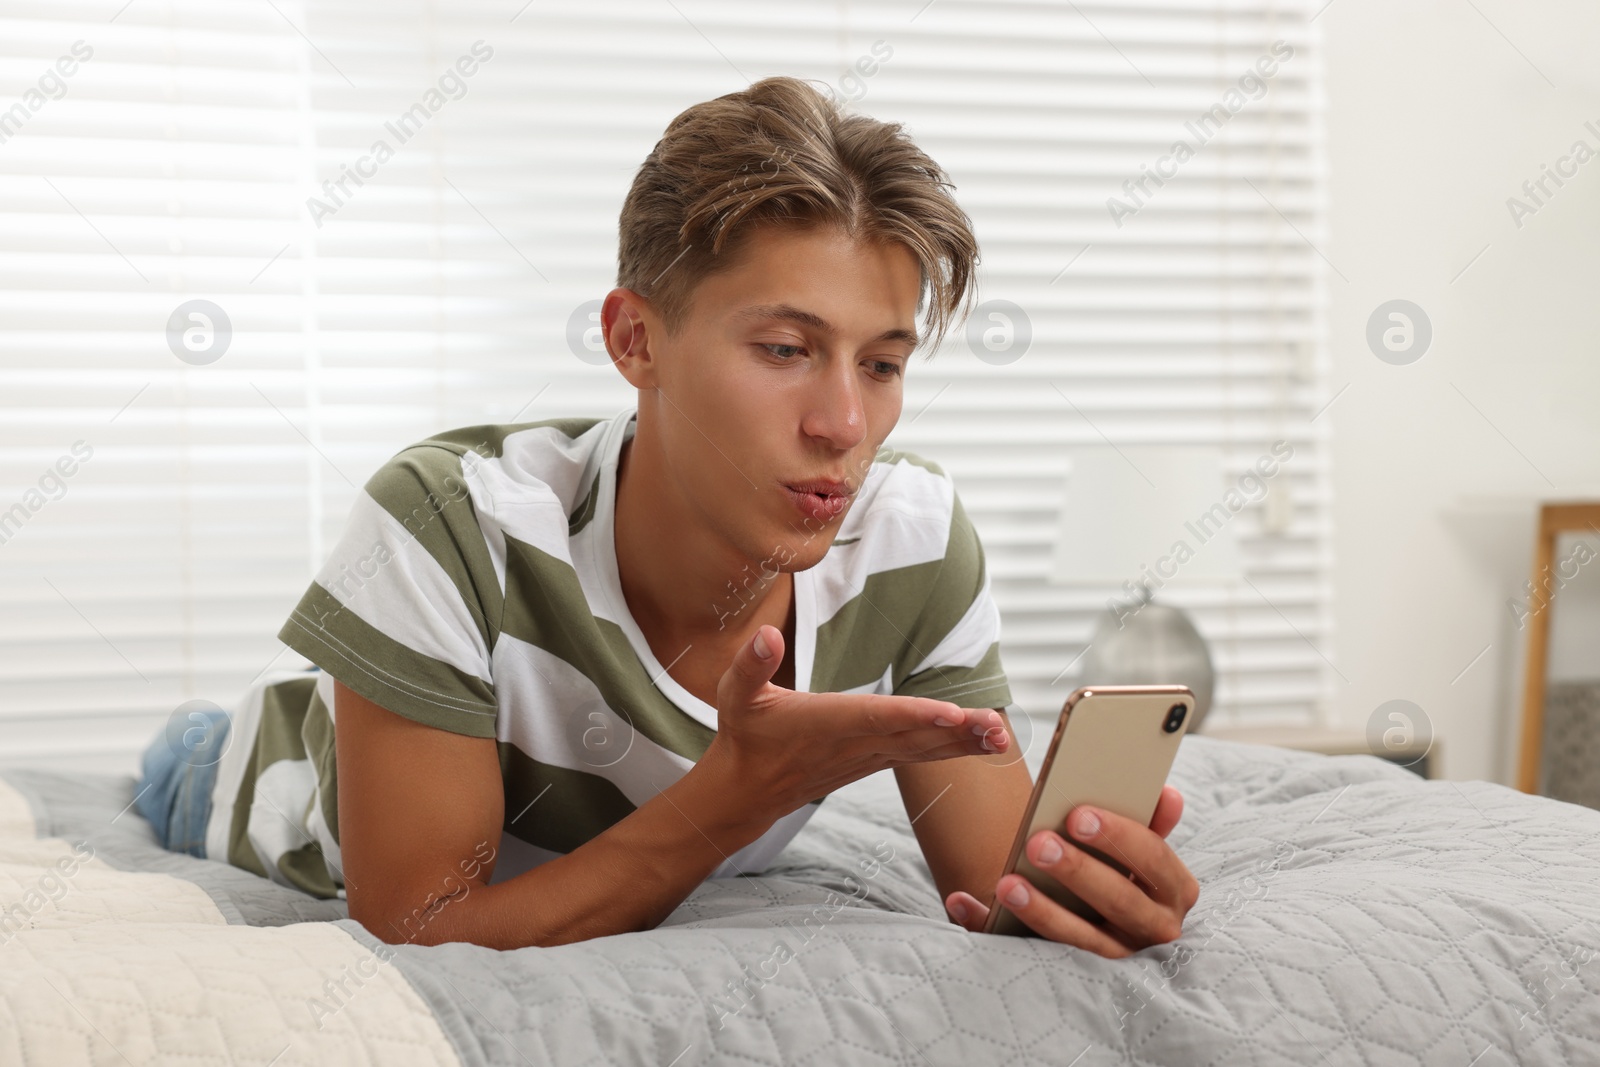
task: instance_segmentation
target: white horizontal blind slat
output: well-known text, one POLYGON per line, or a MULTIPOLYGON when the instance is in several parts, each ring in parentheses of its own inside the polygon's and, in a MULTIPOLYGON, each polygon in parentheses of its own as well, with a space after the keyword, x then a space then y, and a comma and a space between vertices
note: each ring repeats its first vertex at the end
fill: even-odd
POLYGON ((1284 436, 1297 454, 1276 483, 1292 497, 1287 529, 1266 534, 1254 508, 1235 519, 1250 587, 1172 587, 1211 641, 1220 676, 1216 720, 1312 717, 1330 680, 1328 483, 1318 411, 1329 397, 1321 341, 1321 87, 1310 11, 1298 2, 966 3, 847 5, 615 2, 582 7, 531 5, 513 20, 503 4, 369 3, 279 0, 278 5, 134 4, 110 24, 99 4, 11 5, 0 21, 0 109, 10 105, 80 38, 95 54, 0 150, 0 505, 8 508, 81 438, 95 453, 0 551, 0 759, 71 752, 83 726, 128 744, 186 698, 230 702, 281 650, 274 637, 370 472, 401 447, 438 429, 518 418, 609 414, 633 402, 621 379, 567 351, 567 317, 614 284, 617 213, 633 172, 671 118, 690 103, 741 88, 745 78, 785 72, 833 83, 879 39, 894 48, 855 107, 906 126, 952 174, 983 245, 982 298, 1003 297, 1027 309, 1035 336, 1025 358, 1000 368, 977 360, 959 335, 909 373, 905 418, 891 440, 951 469, 986 545, 1015 696, 1028 710, 1053 714, 1108 590, 1050 581, 1073 447, 1104 443, 1219 445, 1236 471, 1284 436), (1294 48, 1263 99, 1251 101, 1119 230, 1109 224, 1105 200, 1155 159, 1277 39, 1294 48), (479 40, 495 53, 318 227, 306 202, 357 160, 479 40), (166 316, 193 296, 221 303, 235 328, 228 355, 207 367, 182 364, 166 349, 166 316))

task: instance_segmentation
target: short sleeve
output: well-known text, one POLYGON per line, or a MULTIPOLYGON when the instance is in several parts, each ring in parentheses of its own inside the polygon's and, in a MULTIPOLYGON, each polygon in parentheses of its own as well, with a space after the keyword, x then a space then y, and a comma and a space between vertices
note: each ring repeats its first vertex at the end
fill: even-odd
POLYGON ((961 502, 952 490, 951 520, 945 554, 928 597, 908 636, 910 670, 893 689, 894 694, 926 697, 947 701, 968 708, 1001 708, 1013 702, 1000 657, 1000 615, 991 595, 982 546, 961 502))
POLYGON ((281 640, 356 693, 393 712, 434 727, 475 737, 496 737, 496 701, 490 659, 504 599, 458 451, 435 445, 417 445, 402 451, 374 474, 356 499, 338 543, 278 634, 281 640))

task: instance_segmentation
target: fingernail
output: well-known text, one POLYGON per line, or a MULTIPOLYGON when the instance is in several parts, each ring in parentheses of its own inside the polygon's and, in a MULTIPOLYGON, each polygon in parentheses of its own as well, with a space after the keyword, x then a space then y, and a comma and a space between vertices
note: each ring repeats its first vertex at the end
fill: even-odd
MULTIPOLYGON (((995 732, 992 727, 991 730, 985 732, 982 739, 982 746, 986 751, 993 752, 998 752, 1000 747, 997 741, 990 735, 995 732)), ((1003 730, 1001 734, 1003 737, 1003 730)))
POLYGON ((1077 826, 1076 835, 1082 839, 1087 840, 1091 839, 1100 831, 1101 825, 1100 819, 1093 811, 1085 810, 1078 817, 1076 821, 1077 826))
POLYGON ((955 901, 950 904, 948 909, 951 916, 956 923, 965 923, 968 918, 968 908, 962 901, 955 901))
POLYGON ((1003 899, 1008 906, 1018 908, 1026 906, 1031 896, 1023 883, 1016 882, 1004 895, 1003 899))
POLYGON ((756 655, 763 660, 771 658, 772 653, 770 648, 763 638, 762 632, 759 629, 753 641, 753 649, 756 655))
POLYGON ((1037 848, 1039 862, 1048 865, 1054 865, 1063 857, 1063 849, 1055 837, 1051 835, 1044 838, 1037 848))
POLYGON ((943 727, 951 727, 957 725, 957 723, 942 716, 936 716, 934 720, 935 725, 943 727))

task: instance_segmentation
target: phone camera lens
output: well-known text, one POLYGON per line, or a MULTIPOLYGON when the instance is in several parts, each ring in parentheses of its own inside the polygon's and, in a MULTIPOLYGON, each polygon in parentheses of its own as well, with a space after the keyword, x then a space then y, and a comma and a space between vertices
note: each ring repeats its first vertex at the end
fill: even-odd
POLYGON ((1180 703, 1171 707, 1163 725, 1163 730, 1168 733, 1174 733, 1180 728, 1184 720, 1187 709, 1185 705, 1180 703))

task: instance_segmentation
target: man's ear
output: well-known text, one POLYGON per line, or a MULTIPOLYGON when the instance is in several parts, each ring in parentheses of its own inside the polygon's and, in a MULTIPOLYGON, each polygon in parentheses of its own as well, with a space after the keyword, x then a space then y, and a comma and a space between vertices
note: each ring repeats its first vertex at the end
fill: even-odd
POLYGON ((660 321, 648 299, 629 289, 616 287, 606 295, 601 312, 603 336, 612 362, 630 385, 638 389, 652 389, 657 387, 657 365, 652 345, 653 330, 660 329, 660 321))

